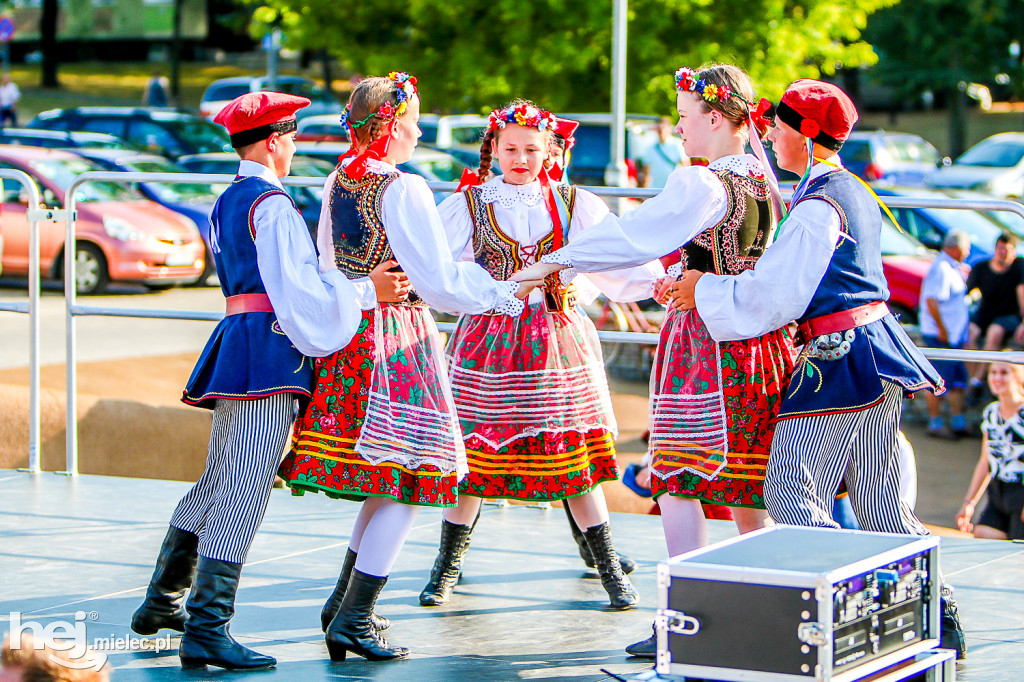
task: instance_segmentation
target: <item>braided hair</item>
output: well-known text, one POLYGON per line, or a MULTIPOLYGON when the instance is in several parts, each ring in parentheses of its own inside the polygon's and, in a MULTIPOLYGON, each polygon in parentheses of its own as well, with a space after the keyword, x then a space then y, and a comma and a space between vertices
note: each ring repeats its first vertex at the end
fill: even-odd
MULTIPOLYGON (((350 120, 359 121, 369 116, 387 102, 397 106, 398 99, 394 81, 384 77, 370 77, 361 81, 352 92, 349 102, 350 111, 349 116, 350 120)), ((385 134, 390 120, 383 120, 377 115, 371 117, 367 123, 352 130, 353 140, 360 147, 364 147, 385 134)))

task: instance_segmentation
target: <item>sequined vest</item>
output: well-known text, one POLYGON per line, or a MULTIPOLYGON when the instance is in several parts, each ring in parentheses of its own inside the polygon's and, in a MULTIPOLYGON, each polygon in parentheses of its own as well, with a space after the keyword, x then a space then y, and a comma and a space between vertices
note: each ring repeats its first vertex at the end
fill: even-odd
MULTIPOLYGON (((335 264, 350 280, 365 277, 382 262, 393 259, 394 255, 387 238, 382 217, 382 202, 385 191, 399 177, 397 172, 384 174, 368 173, 358 180, 352 179, 339 170, 327 198, 330 215, 335 264)), ((421 303, 420 297, 412 290, 406 304, 421 303)))
MULTIPOLYGON (((539 261, 542 256, 554 250, 554 231, 550 232, 534 245, 524 245, 506 234, 498 224, 494 213, 493 204, 482 201, 482 187, 476 186, 464 191, 470 214, 474 225, 473 238, 474 260, 496 280, 505 281, 528 264, 539 261)), ((567 208, 570 224, 573 215, 577 189, 573 186, 558 185, 557 189, 567 208)))
POLYGON ((774 214, 768 185, 765 181, 723 169, 714 171, 724 186, 727 197, 727 207, 724 218, 716 225, 700 233, 681 249, 682 270, 691 269, 721 275, 735 275, 752 268, 767 246, 777 218, 774 214))

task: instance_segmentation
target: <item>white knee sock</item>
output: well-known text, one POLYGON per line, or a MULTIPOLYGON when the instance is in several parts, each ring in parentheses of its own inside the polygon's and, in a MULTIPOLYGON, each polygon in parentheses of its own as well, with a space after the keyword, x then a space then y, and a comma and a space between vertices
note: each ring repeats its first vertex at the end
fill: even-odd
POLYGON ((366 525, 361 539, 355 568, 364 573, 379 577, 387 577, 404 543, 418 511, 418 506, 404 504, 388 499, 382 499, 380 505, 374 512, 366 525))
POLYGON ((658 497, 665 537, 669 555, 671 557, 708 545, 707 523, 700 502, 694 499, 674 497, 667 493, 658 497))
POLYGON ((367 497, 362 504, 350 535, 349 547, 352 551, 358 553, 362 538, 368 523, 379 506, 383 499, 375 497, 367 497))

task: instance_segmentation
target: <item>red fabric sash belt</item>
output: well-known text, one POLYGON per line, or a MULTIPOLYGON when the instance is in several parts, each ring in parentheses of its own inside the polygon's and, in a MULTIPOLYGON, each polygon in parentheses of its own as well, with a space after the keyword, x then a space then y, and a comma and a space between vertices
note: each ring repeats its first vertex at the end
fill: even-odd
POLYGON ((226 298, 226 315, 228 316, 253 312, 274 312, 270 299, 266 294, 256 293, 231 296, 226 298))
POLYGON ((890 312, 885 302, 877 301, 850 309, 810 319, 798 325, 797 341, 805 343, 816 337, 860 327, 882 318, 890 312))

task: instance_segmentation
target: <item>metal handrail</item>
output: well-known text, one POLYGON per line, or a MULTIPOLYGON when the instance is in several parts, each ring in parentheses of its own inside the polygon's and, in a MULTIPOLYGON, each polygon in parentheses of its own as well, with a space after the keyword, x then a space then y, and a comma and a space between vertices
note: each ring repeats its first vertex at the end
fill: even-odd
POLYGON ((40 211, 40 192, 34 180, 25 172, 14 169, 0 169, 0 179, 9 179, 19 182, 29 194, 26 215, 29 226, 29 248, 28 303, 4 303, 0 305, 2 311, 28 314, 30 327, 29 336, 29 386, 30 390, 29 403, 29 454, 28 469, 21 470, 30 473, 41 473, 40 448, 41 433, 40 420, 40 327, 39 302, 41 290, 39 236, 38 226, 41 219, 45 219, 45 211, 40 211))
MULTIPOLYGON (((157 310, 81 305, 77 304, 75 269, 75 194, 78 187, 89 181, 140 182, 180 182, 226 184, 234 181, 235 175, 220 174, 90 171, 77 176, 66 191, 67 226, 65 238, 65 282, 66 324, 66 380, 67 386, 66 471, 61 473, 76 475, 78 470, 76 325, 75 318, 79 316, 103 316, 202 321, 218 321, 225 316, 221 313, 174 310, 157 310)), ((951 208, 967 210, 1008 211, 1024 216, 1024 206, 1015 202, 999 200, 971 201, 885 197, 886 204, 893 207, 951 208)), ((1024 352, 1000 352, 921 348, 927 358, 982 362, 1024 362, 1024 352)), ((598 331, 601 341, 657 345, 659 334, 637 332, 598 331)), ((650 198, 658 195, 661 190, 614 187, 583 187, 601 197, 650 198)), ((282 179, 284 185, 318 187, 324 184, 324 178, 302 178, 290 176, 282 179)), ((427 182, 429 190, 440 192, 454 192, 458 185, 453 182, 427 182)), ((439 323, 438 328, 443 331, 454 331, 454 323, 439 323)))

